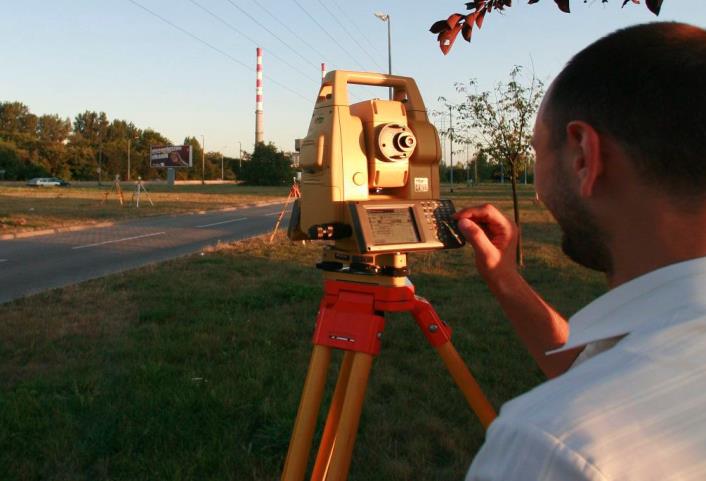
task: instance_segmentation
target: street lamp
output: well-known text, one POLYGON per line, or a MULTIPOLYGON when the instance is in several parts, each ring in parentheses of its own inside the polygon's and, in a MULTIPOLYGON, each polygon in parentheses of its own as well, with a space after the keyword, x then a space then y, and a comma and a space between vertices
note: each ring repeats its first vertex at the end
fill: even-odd
POLYGON ((242 167, 242 142, 240 141, 238 141, 239 145, 239 169, 243 168, 242 167))
POLYGON ((221 152, 221 181, 224 181, 224 156, 223 152, 227 147, 228 146, 224 145, 221 152))
POLYGON ((128 137, 127 158, 127 171, 126 180, 130 182, 131 164, 131 142, 133 139, 137 139, 140 137, 137 135, 133 137, 132 136, 128 137))
MULTIPOLYGON (((385 13, 379 12, 375 12, 374 15, 382 21, 387 23, 388 41, 388 74, 392 75, 391 74, 391 29, 390 25, 391 21, 390 19, 390 15, 385 13)), ((392 100, 392 87, 389 87, 389 99, 392 100)))

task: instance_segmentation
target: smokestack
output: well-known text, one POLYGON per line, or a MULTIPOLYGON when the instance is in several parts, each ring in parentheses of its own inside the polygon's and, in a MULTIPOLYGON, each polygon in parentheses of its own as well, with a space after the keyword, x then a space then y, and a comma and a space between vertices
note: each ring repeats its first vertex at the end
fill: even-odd
POLYGON ((321 63, 321 74, 322 82, 326 74, 326 70, 325 63, 321 63))
POLYGON ((263 108, 262 67, 263 69, 262 60, 262 49, 257 47, 256 86, 256 119, 255 142, 256 146, 259 142, 264 142, 263 108))

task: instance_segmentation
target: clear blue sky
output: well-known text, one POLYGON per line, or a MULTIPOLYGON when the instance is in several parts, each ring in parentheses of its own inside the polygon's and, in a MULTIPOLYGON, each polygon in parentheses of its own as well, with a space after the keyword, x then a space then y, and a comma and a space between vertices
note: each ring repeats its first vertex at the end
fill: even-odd
POLYGON ((448 57, 443 56, 428 26, 456 11, 464 12, 464 1, 333 0, 133 0, 213 46, 209 47, 126 0, 0 0, 0 43, 1 47, 0 100, 25 102, 35 114, 54 113, 70 118, 87 109, 106 112, 111 120, 117 118, 133 121, 139 128, 155 128, 177 144, 186 136, 205 136, 207 150, 218 150, 234 156, 241 140, 243 149, 251 150, 254 138, 255 78, 255 44, 264 48, 264 70, 265 138, 285 150, 293 150, 293 140, 306 134, 320 75, 320 62, 325 62, 328 69, 387 71, 387 25, 373 16, 377 10, 391 14, 392 21, 392 73, 415 77, 429 109, 438 108, 438 96, 454 97, 454 82, 477 78, 484 89, 506 78, 513 65, 533 66, 538 77, 549 82, 574 53, 602 35, 628 25, 659 20, 678 20, 706 28, 706 2, 702 0, 665 0, 660 17, 654 17, 644 5, 629 5, 621 9, 622 0, 602 4, 600 0, 572 0, 572 14, 562 14, 551 0, 532 5, 517 0, 504 14, 490 13, 481 31, 475 31, 470 45, 460 37, 448 57), (247 12, 280 38, 276 38, 242 12, 247 12), (267 14, 262 7, 270 11, 296 35, 267 14))

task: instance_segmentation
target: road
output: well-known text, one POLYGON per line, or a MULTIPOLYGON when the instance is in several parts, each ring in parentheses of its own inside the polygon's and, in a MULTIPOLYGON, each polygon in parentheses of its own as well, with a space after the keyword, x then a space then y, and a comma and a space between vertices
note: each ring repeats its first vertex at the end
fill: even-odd
MULTIPOLYGON (((0 241, 0 304, 8 301, 52 288, 56 288, 166 260, 195 252, 218 243, 245 239, 271 231, 284 204, 272 204, 233 210, 191 214, 150 217, 119 223, 112 226, 19 239, 0 241)), ((284 217, 281 228, 286 229, 288 216, 284 217)))

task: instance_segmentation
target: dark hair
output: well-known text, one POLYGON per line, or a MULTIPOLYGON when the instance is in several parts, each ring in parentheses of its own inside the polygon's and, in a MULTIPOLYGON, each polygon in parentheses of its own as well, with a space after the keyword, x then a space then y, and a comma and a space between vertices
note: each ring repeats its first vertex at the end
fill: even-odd
POLYGON ((553 83, 545 110, 554 145, 561 145, 565 140, 567 123, 573 120, 583 120, 620 143, 634 162, 642 180, 676 197, 706 197, 706 30, 682 23, 652 23, 622 29, 600 39, 574 56, 553 83))

